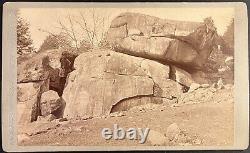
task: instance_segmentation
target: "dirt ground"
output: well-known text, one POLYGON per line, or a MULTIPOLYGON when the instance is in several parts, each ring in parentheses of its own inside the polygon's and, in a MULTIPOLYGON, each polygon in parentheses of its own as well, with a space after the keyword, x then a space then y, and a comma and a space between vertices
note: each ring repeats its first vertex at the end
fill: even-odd
MULTIPOLYGON (((171 107, 164 104, 160 104, 148 107, 143 107, 143 106, 126 111, 121 115, 87 119, 72 119, 63 122, 50 122, 44 131, 29 135, 29 139, 20 142, 19 145, 72 145, 76 146, 80 145, 87 146, 145 146, 153 145, 148 141, 141 145, 138 140, 131 140, 127 139, 121 140, 113 140, 115 139, 105 140, 101 135, 101 130, 104 128, 114 129, 114 124, 118 124, 118 126, 124 128, 125 130, 129 128, 150 128, 150 130, 158 131, 163 134, 166 133, 168 126, 176 122, 181 131, 185 136, 185 140, 181 144, 180 141, 164 144, 169 146, 176 145, 191 145, 214 146, 220 145, 224 146, 233 144, 234 140, 234 104, 232 101, 232 97, 227 97, 231 100, 205 102, 193 104, 187 104, 176 107, 171 107)), ((219 99, 220 94, 217 94, 219 99)), ((40 125, 45 126, 45 123, 40 125)), ((36 122, 31 124, 37 124, 36 122)))

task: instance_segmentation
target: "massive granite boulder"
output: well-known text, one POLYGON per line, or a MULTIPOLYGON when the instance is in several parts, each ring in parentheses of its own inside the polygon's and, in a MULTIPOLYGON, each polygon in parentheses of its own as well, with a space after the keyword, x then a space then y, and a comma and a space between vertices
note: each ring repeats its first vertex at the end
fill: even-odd
POLYGON ((194 22, 180 21, 166 20, 155 17, 150 16, 137 13, 123 13, 117 17, 113 20, 107 34, 107 40, 111 45, 115 51, 124 53, 130 55, 149 59, 161 62, 162 63, 176 66, 190 73, 192 73, 197 70, 202 71, 204 65, 213 49, 218 44, 220 38, 217 33, 211 18, 204 19, 204 22, 194 22))
POLYGON ((108 29, 107 39, 112 45, 116 51, 124 52, 132 53, 130 52, 140 55, 159 55, 160 57, 169 56, 169 58, 173 58, 175 56, 179 56, 173 52, 166 54, 169 46, 175 44, 173 43, 178 43, 180 47, 181 47, 188 51, 183 52, 183 54, 197 54, 194 52, 186 49, 188 45, 180 43, 179 41, 172 42, 173 39, 170 37, 151 37, 157 35, 177 35, 184 36, 194 31, 197 27, 202 24, 198 22, 192 22, 178 21, 162 19, 155 17, 150 16, 137 13, 123 13, 114 19, 111 24, 109 31, 108 29))
POLYGON ((62 97, 66 104, 64 112, 64 117, 89 116, 94 116, 107 115, 112 111, 116 111, 120 109, 128 109, 134 106, 146 103, 162 103, 164 99, 175 97, 181 92, 180 86, 175 82, 169 79, 168 80, 169 67, 153 61, 131 56, 124 54, 115 52, 111 50, 93 50, 93 51, 81 54, 76 59, 74 65, 75 70, 68 76, 67 82, 62 97))

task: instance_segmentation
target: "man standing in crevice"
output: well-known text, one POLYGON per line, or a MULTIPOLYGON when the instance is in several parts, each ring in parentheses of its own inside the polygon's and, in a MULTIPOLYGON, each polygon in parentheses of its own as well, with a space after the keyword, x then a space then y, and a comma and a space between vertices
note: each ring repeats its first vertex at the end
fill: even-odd
POLYGON ((60 81, 60 85, 61 89, 59 93, 59 96, 61 96, 63 92, 63 88, 64 89, 67 77, 68 74, 73 71, 74 58, 75 60, 76 56, 72 55, 66 51, 62 52, 62 55, 60 59, 61 67, 59 73, 60 81))

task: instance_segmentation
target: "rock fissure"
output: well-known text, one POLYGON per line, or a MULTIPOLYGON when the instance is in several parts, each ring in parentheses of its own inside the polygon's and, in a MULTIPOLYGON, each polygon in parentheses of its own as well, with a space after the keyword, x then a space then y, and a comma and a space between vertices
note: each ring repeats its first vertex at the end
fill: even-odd
POLYGON ((111 111, 110 109, 110 113, 121 111, 124 111, 129 109, 133 107, 145 104, 146 103, 142 101, 146 99, 147 98, 154 98, 154 95, 152 94, 148 95, 137 95, 132 97, 128 97, 121 100, 117 102, 113 105, 112 106, 111 111))

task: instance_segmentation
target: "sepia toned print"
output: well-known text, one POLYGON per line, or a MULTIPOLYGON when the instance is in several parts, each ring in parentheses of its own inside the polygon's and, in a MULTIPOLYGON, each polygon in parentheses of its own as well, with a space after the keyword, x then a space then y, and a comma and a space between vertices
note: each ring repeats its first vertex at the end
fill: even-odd
POLYGON ((236 62, 235 36, 236 22, 235 7, 141 7, 93 7, 62 7, 50 8, 28 7, 16 9, 16 57, 17 63, 16 76, 16 94, 17 98, 15 114, 16 140, 18 146, 89 146, 126 147, 133 146, 146 147, 150 146, 159 147, 197 147, 206 146, 227 147, 234 146, 236 141, 235 126, 236 103, 235 99, 236 77, 235 72, 236 62))

